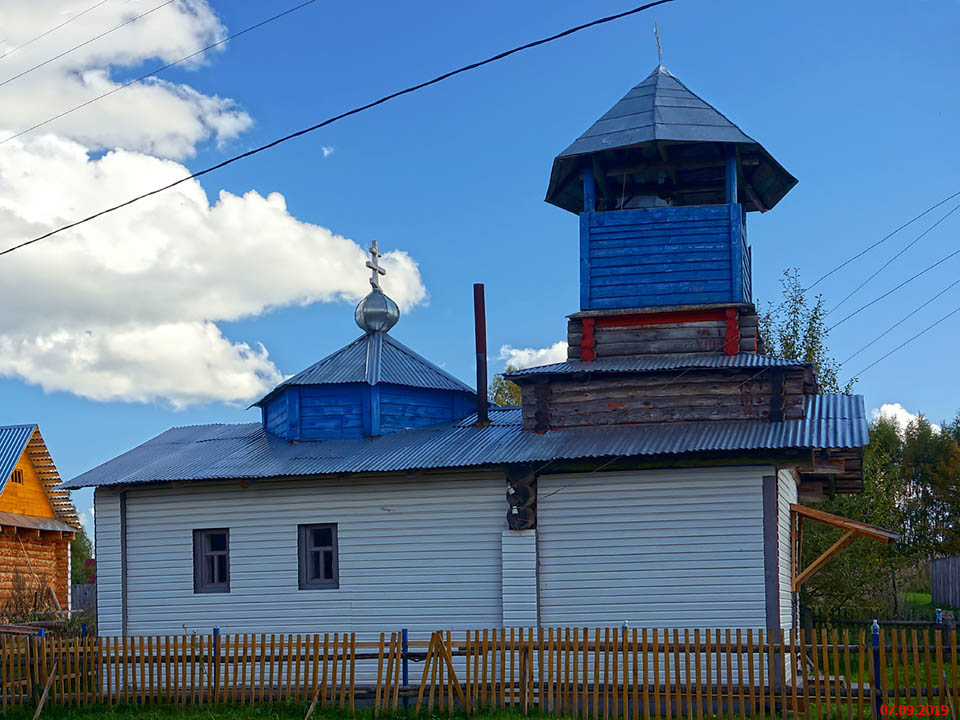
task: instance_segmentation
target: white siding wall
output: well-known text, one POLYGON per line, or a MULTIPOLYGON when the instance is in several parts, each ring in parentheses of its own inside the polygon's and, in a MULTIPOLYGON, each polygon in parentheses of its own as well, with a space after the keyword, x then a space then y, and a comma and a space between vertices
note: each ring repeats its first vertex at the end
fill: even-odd
POLYGON ((621 625, 626 621, 633 627, 765 627, 765 616, 762 517, 762 476, 774 474, 771 467, 738 467, 541 476, 538 481, 538 508, 540 619, 543 625, 621 625))
POLYGON ((517 531, 502 530, 502 623, 504 627, 535 627, 537 623, 537 561, 536 530, 517 531))
POLYGON ((792 610, 791 576, 792 572, 791 561, 790 505, 798 501, 798 489, 791 472, 783 470, 778 473, 778 549, 779 571, 780 615, 782 629, 788 630, 796 625, 792 610))
MULTIPOLYGON (((505 525, 504 476, 493 472, 435 479, 415 478, 285 481, 261 481, 245 489, 235 482, 128 490, 127 499, 128 573, 128 618, 130 635, 163 634, 189 631, 208 632, 216 625, 225 633, 355 631, 363 634, 408 627, 413 634, 440 628, 459 629, 501 624, 501 532, 505 525), (297 525, 308 523, 338 523, 340 589, 298 591, 297 525), (193 594, 192 530, 219 527, 230 529, 230 592, 226 594, 193 594)), ((119 617, 119 582, 109 561, 102 575, 101 613, 104 618, 119 617)), ((103 522, 104 547, 119 548, 119 538, 106 545, 107 533, 117 535, 118 525, 112 522, 115 504, 96 507, 98 539, 103 522)), ((111 621, 100 629, 106 634, 117 634, 120 623, 111 621)))
POLYGON ((95 530, 94 535, 97 578, 96 586, 97 598, 98 632, 102 635, 119 635, 121 631, 121 577, 120 554, 120 505, 119 496, 106 489, 101 488, 96 490, 94 498, 95 512, 95 530))

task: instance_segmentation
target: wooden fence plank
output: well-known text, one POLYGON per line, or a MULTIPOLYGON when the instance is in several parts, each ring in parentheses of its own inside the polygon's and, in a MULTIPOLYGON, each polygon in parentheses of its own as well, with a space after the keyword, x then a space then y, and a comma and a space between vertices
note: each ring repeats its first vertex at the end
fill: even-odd
POLYGON ((911 704, 911 697, 910 690, 912 686, 910 679, 909 641, 907 629, 903 628, 900 645, 902 658, 901 665, 903 673, 903 682, 904 704, 911 704))
POLYGON ((957 642, 958 636, 955 628, 950 634, 950 646, 953 650, 950 661, 951 672, 950 673, 951 685, 953 688, 953 714, 954 720, 957 720, 957 713, 960 712, 960 671, 960 656, 960 649, 957 642))
POLYGON ((843 708, 843 701, 841 683, 842 679, 840 667, 841 652, 839 646, 839 638, 837 628, 832 629, 832 656, 834 704, 834 713, 838 718, 842 718, 843 708))
POLYGON ((934 632, 935 654, 936 685, 937 689, 937 697, 930 700, 931 703, 939 705, 947 705, 953 715, 952 709, 949 708, 951 704, 943 663, 942 631, 938 629, 934 632))
POLYGON ((611 671, 612 683, 608 685, 608 694, 610 714, 615 718, 617 715, 617 711, 619 676, 619 630, 615 627, 612 631, 612 644, 609 650, 609 657, 611 661, 611 671))

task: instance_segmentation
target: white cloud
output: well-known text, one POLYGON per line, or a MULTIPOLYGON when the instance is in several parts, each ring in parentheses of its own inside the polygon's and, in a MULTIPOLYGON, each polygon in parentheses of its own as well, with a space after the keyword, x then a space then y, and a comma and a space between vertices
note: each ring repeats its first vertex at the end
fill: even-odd
POLYGON ((92 505, 88 510, 82 510, 78 511, 79 519, 88 538, 90 538, 92 542, 94 538, 94 525, 95 509, 92 505))
MULTIPOLYGON (((898 426, 901 433, 905 430, 908 425, 917 421, 920 416, 909 411, 899 403, 885 403, 878 409, 872 409, 872 418, 876 420, 882 417, 892 422, 898 426)), ((931 426, 935 432, 939 432, 941 428, 937 425, 931 424, 931 426)))
MULTIPOLYGON (((364 247, 323 227, 298 220, 287 209, 281 193, 221 193, 212 203, 198 182, 188 183, 1 258, 0 270, 0 374, 37 384, 49 391, 67 391, 96 400, 165 401, 177 407, 199 402, 247 402, 267 390, 282 377, 263 346, 234 342, 223 335, 217 323, 264 314, 275 308, 324 301, 356 301, 368 291, 364 247)), ((7 247, 190 174, 177 160, 192 155, 200 141, 232 139, 251 124, 233 101, 157 79, 128 88, 35 132, 0 145, 0 248, 7 247)), ((117 67, 178 59, 227 33, 205 0, 180 0, 4 87, 0 108, 0 140, 53 114, 116 86, 112 74, 117 67)), ((132 0, 105 4, 40 41, 0 59, 0 82, 157 4, 159 0, 132 0)), ((84 8, 75 0, 37 0, 0 5, 0 24, 11 49, 84 8)), ((406 310, 427 298, 416 262, 400 249, 384 255, 384 289, 406 310)))
MULTIPOLYGON (((8 298, 0 306, 0 374, 17 376, 51 390, 67 390, 92 399, 147 401, 164 398, 178 406, 201 401, 246 401, 265 391, 281 378, 264 349, 229 342, 214 323, 262 314, 272 308, 343 299, 354 303, 368 291, 363 249, 351 240, 292 217, 278 192, 264 197, 253 190, 241 197, 223 191, 212 206, 198 182, 188 183, 5 257, 0 266, 0 284, 8 298)), ((0 145, 0 238, 5 246, 188 173, 184 166, 135 152, 115 151, 93 160, 78 143, 50 136, 0 145)), ((385 252, 384 288, 404 310, 424 300, 426 293, 415 262, 404 251, 385 252)))
MULTIPOLYGON (((223 38, 227 32, 205 0, 179 0, 2 86, 4 100, 0 105, 0 140, 118 87, 129 78, 113 79, 111 68, 138 66, 145 61, 147 69, 177 60, 223 38)), ((200 93, 188 86, 155 78, 136 84, 44 126, 42 131, 77 140, 94 149, 128 148, 179 159, 192 155, 197 143, 212 137, 221 142, 235 137, 251 124, 251 118, 231 100, 200 93)), ((107 3, 45 37, 18 50, 19 45, 81 11, 83 3, 69 0, 33 0, 21 3, 2 3, 0 22, 9 53, 0 60, 0 82, 13 77, 113 27, 160 4, 157 0, 135 0, 107 3)), ((206 56, 200 55, 185 66, 204 64, 206 56)))
POLYGON ((330 146, 323 146, 321 147, 323 157, 326 158, 334 153, 334 148, 330 146))
POLYGON ((523 368, 563 362, 567 360, 567 342, 559 341, 548 347, 544 348, 515 348, 509 345, 503 345, 500 350, 499 359, 506 360, 505 364, 519 369, 523 368))

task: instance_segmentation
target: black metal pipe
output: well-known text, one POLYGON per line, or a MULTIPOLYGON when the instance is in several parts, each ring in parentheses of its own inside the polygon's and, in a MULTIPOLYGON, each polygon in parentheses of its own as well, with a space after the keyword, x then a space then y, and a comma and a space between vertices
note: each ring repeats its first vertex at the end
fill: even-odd
POLYGON ((488 413, 487 380, 487 355, 484 286, 481 282, 473 285, 474 297, 475 332, 476 346, 477 394, 477 424, 485 424, 489 422, 488 413))

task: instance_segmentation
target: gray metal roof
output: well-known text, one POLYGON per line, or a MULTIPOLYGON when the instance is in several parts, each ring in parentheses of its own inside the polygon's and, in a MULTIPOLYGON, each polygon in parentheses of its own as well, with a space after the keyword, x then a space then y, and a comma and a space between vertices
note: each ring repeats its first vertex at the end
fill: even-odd
POLYGON ((0 426, 0 492, 1 494, 16 465, 37 427, 34 423, 29 425, 0 426))
POLYGON ((65 488, 189 480, 315 476, 336 473, 369 473, 425 469, 458 468, 554 460, 719 451, 806 448, 857 448, 869 442, 862 396, 830 395, 808 398, 805 419, 772 423, 765 420, 694 422, 553 430, 542 434, 522 430, 520 408, 491 408, 489 426, 475 427, 475 416, 459 422, 399 432, 372 439, 341 439, 312 442, 289 443, 266 432, 259 423, 231 425, 208 425, 174 428, 112 460, 63 484, 65 488))
POLYGON ((473 389, 404 345, 385 332, 366 333, 342 348, 283 382, 255 404, 259 406, 281 389, 288 386, 353 383, 366 383, 374 385, 382 382, 420 388, 460 391, 476 395, 473 389))
MULTIPOLYGON (((744 203, 748 210, 770 209, 798 182, 763 147, 712 106, 700 98, 661 65, 638 85, 633 88, 574 142, 555 158, 546 201, 576 213, 583 212, 582 188, 579 178, 583 156, 613 151, 621 151, 655 142, 734 143, 745 153, 755 155, 759 165, 748 179, 761 198, 765 207, 756 207, 747 199, 744 203)), ((705 148, 711 154, 716 154, 716 147, 705 148)), ((722 166, 722 152, 717 155, 722 166)))
POLYGON ((505 373, 505 377, 515 380, 536 376, 544 376, 582 374, 614 374, 640 372, 650 372, 683 369, 724 369, 782 367, 794 367, 807 368, 812 366, 807 363, 753 353, 740 353, 730 356, 725 354, 703 353, 685 353, 681 354, 658 354, 617 358, 602 358, 592 361, 574 361, 531 367, 505 373))

